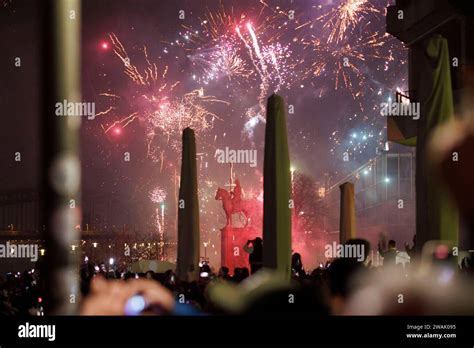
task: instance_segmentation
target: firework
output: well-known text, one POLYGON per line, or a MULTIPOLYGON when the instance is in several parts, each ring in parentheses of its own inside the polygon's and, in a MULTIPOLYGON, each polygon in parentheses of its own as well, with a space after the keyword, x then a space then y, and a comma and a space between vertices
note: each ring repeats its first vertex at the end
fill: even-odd
POLYGON ((249 8, 244 12, 237 13, 232 6, 227 10, 222 3, 217 11, 213 11, 207 10, 204 16, 200 18, 200 22, 201 30, 194 30, 188 26, 183 26, 185 32, 181 35, 184 39, 180 43, 191 42, 196 43, 203 47, 207 45, 219 45, 223 42, 237 41, 235 28, 245 27, 249 22, 258 23, 258 26, 253 28, 258 32, 265 32, 269 42, 278 41, 282 32, 281 22, 288 18, 288 13, 284 11, 279 7, 273 8, 261 0, 259 6, 249 8))
MULTIPOLYGON (((339 5, 327 12, 313 19, 304 22, 296 27, 296 30, 301 30, 306 28, 313 29, 317 23, 322 23, 323 28, 330 31, 327 37, 327 43, 338 43, 347 37, 349 33, 350 33, 363 22, 368 23, 368 19, 369 15, 376 15, 381 13, 381 11, 375 7, 367 0, 343 0, 339 5)), ((312 7, 321 10, 324 6, 318 5, 312 7)))
POLYGON ((338 42, 344 39, 346 32, 356 27, 366 15, 381 12, 370 4, 368 0, 344 0, 339 6, 317 19, 322 21, 326 20, 324 27, 331 29, 328 38, 328 42, 338 42))
MULTIPOLYGON (((101 126, 104 132, 104 133, 108 133, 110 131, 114 129, 122 129, 126 127, 136 119, 138 118, 138 112, 134 112, 106 126, 102 125, 101 126)), ((111 107, 105 111, 100 114, 104 115, 107 114, 115 108, 111 107)))
POLYGON ((278 92, 283 88, 290 88, 296 80, 294 75, 296 64, 289 61, 293 53, 288 44, 286 45, 277 42, 262 47, 263 58, 267 63, 267 65, 272 67, 271 73, 267 68, 267 74, 269 81, 273 83, 274 87, 274 92, 278 92))
POLYGON ((235 14, 233 6, 228 13, 222 4, 219 9, 214 12, 208 10, 201 22, 202 28, 206 41, 210 39, 211 42, 219 44, 220 42, 230 40, 231 42, 234 38, 233 28, 237 27, 243 24, 246 19, 246 15, 242 13, 239 15, 235 14))
POLYGON ((246 27, 249 38, 245 36, 240 27, 236 27, 236 33, 247 49, 248 56, 260 80, 260 92, 258 99, 259 110, 255 113, 253 108, 249 108, 247 112, 248 119, 255 117, 263 117, 266 113, 266 100, 272 88, 272 92, 278 92, 284 86, 288 87, 292 84, 291 79, 291 74, 296 65, 289 62, 292 53, 288 45, 283 45, 277 42, 264 45, 260 44, 258 37, 251 23, 247 23, 246 27))
POLYGON ((158 81, 158 69, 156 64, 149 61, 146 47, 144 47, 144 52, 147 64, 146 68, 140 73, 137 67, 132 64, 129 56, 123 45, 113 32, 109 37, 114 47, 114 52, 117 57, 121 60, 124 66, 124 73, 134 82, 139 85, 144 86, 150 86, 158 81))
MULTIPOLYGON (((250 104, 242 114, 247 120, 241 133, 252 139, 254 128, 265 120, 266 108, 266 100, 269 95, 290 87, 300 78, 300 74, 295 73, 297 63, 292 60, 294 56, 289 43, 280 42, 288 22, 288 13, 278 6, 272 7, 266 1, 262 0, 257 4, 238 12, 231 6, 227 8, 221 3, 220 7, 214 11, 207 9, 203 16, 199 18, 199 27, 188 23, 180 29, 177 39, 168 43, 169 47, 178 48, 184 50, 194 69, 191 75, 191 79, 200 86, 205 86, 211 88, 219 83, 225 83, 226 90, 231 91, 233 87, 241 86, 249 90, 256 82, 258 86, 257 107, 250 104)), ((165 124, 169 124, 166 120, 157 121, 158 128, 162 128, 165 124)), ((170 114, 180 114, 179 110, 171 107, 170 114)), ((154 131, 150 130, 149 134, 153 135, 154 131)), ((208 123, 203 122, 205 128, 208 123)), ((172 119, 180 119, 179 116, 172 119)))
POLYGON ((151 201, 155 203, 163 203, 165 200, 167 196, 167 194, 166 190, 160 187, 157 187, 150 191, 149 196, 151 201))
POLYGON ((199 89, 186 94, 181 98, 170 101, 166 100, 146 113, 147 127, 147 136, 149 140, 149 154, 152 158, 156 155, 156 151, 151 145, 156 139, 156 137, 164 137, 169 145, 178 152, 180 148, 180 139, 181 133, 184 128, 190 127, 198 134, 212 128, 215 121, 220 119, 216 114, 209 111, 206 105, 216 103, 229 104, 227 102, 217 99, 213 96, 205 96, 203 89, 199 89))
POLYGON ((218 10, 214 11, 207 10, 204 16, 200 18, 200 29, 195 29, 191 26, 183 26, 184 30, 179 33, 179 38, 169 45, 183 47, 188 53, 188 57, 196 68, 191 77, 198 83, 206 85, 219 80, 224 77, 229 81, 233 81, 239 85, 245 83, 253 83, 256 79, 259 83, 260 92, 258 98, 259 110, 258 114, 265 115, 265 100, 271 92, 276 92, 285 87, 289 87, 291 78, 296 76, 290 73, 296 65, 290 63, 291 51, 288 44, 283 44, 278 41, 282 34, 283 20, 288 20, 288 14, 277 6, 273 8, 264 1, 260 1, 258 5, 247 10, 248 15, 243 12, 236 12, 232 6, 228 10, 221 4, 218 10))
MULTIPOLYGON (((144 64, 143 69, 132 62, 124 46, 114 33, 109 36, 113 46, 114 52, 123 64, 123 72, 133 83, 134 87, 129 105, 133 110, 124 116, 120 116, 117 103, 122 97, 116 93, 101 93, 100 96, 107 98, 109 105, 105 110, 98 113, 101 117, 110 116, 116 119, 101 126, 105 133, 126 127, 137 119, 145 125, 147 138, 147 153, 155 161, 161 162, 161 171, 165 160, 165 150, 179 150, 182 129, 189 127, 193 128, 196 134, 211 129, 215 120, 221 120, 215 113, 209 111, 208 107, 213 104, 226 102, 205 94, 204 89, 200 88, 179 96, 177 89, 180 81, 172 82, 168 81, 168 65, 159 70, 158 65, 150 59, 146 46, 143 48, 144 64)), ((242 64, 236 56, 228 56, 225 61, 218 63, 223 67, 227 64, 226 69, 235 74, 242 72, 241 68, 242 64)))
MULTIPOLYGON (((179 82, 171 83, 167 83, 167 77, 168 67, 166 66, 160 71, 156 63, 152 63, 149 58, 146 46, 143 49, 144 57, 146 62, 145 67, 141 70, 132 62, 123 44, 114 33, 110 33, 109 37, 113 45, 113 49, 115 54, 123 64, 124 69, 123 72, 134 84, 136 88, 131 99, 138 99, 141 97, 150 102, 154 103, 158 100, 166 99, 168 94, 171 94, 179 82)), ((101 125, 105 133, 117 126, 124 128, 127 126, 141 115, 140 111, 134 111, 124 116, 119 116, 115 115, 118 119, 110 123, 106 123, 101 125)), ((117 94, 111 93, 100 93, 99 96, 108 98, 108 102, 116 105, 118 100, 123 98, 117 94)), ((98 113, 98 115, 109 115, 118 108, 109 105, 107 109, 98 113)))
POLYGON ((199 68, 202 72, 197 76, 202 76, 198 79, 194 73, 193 79, 203 83, 207 85, 211 82, 222 78, 226 78, 230 81, 235 79, 238 83, 240 78, 248 78, 252 73, 247 64, 238 52, 238 50, 234 44, 230 42, 225 42, 220 45, 216 46, 211 49, 204 51, 203 50, 189 57, 193 64, 199 68))
POLYGON ((390 52, 386 52, 381 49, 385 45, 384 36, 376 33, 368 37, 363 38, 355 42, 347 42, 336 45, 322 41, 318 38, 313 37, 310 41, 304 42, 305 48, 310 48, 314 59, 305 73, 305 77, 323 77, 324 79, 331 78, 334 82, 334 89, 336 90, 342 86, 348 89, 354 99, 359 98, 364 95, 364 88, 367 77, 363 72, 369 58, 373 62, 377 59, 382 65, 393 60, 390 52))

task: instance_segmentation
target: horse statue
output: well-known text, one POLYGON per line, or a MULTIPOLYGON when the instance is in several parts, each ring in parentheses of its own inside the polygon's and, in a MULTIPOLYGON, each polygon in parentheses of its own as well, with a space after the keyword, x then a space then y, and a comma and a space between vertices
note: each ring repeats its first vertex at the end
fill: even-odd
POLYGON ((225 189, 218 187, 215 198, 217 200, 222 200, 224 209, 226 216, 227 221, 225 227, 232 227, 232 214, 237 213, 242 213, 245 217, 245 227, 247 227, 249 220, 249 216, 253 209, 253 201, 241 200, 241 189, 240 184, 238 180, 236 180, 236 186, 233 192, 230 193, 225 189))

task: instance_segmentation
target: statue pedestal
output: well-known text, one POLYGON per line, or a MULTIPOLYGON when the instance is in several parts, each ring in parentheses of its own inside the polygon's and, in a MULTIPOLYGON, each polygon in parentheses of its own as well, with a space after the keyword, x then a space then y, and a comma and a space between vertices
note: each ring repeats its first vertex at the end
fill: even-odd
POLYGON ((221 229, 221 266, 229 267, 229 272, 232 276, 236 267, 246 267, 250 269, 248 260, 250 255, 242 249, 246 244, 248 240, 254 239, 262 236, 262 233, 251 227, 225 227, 221 229))

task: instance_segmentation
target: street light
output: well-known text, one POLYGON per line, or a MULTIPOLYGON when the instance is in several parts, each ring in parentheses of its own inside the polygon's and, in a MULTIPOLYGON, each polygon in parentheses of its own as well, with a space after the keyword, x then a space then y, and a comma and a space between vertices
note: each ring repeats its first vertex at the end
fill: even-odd
POLYGON ((207 259, 207 247, 209 244, 209 242, 203 242, 204 247, 205 249, 205 253, 204 258, 207 259))

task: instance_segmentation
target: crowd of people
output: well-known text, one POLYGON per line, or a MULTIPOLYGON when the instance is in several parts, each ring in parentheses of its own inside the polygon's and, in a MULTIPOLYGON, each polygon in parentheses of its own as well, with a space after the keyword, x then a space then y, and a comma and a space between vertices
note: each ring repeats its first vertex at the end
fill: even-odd
MULTIPOLYGON (((235 268, 232 273, 226 266, 216 270, 206 263, 200 264, 198 281, 182 282, 171 269, 161 274, 150 271, 143 273, 134 273, 124 268, 108 266, 104 263, 95 263, 87 259, 80 268, 80 290, 84 304, 100 290, 93 283, 99 279, 104 282, 121 284, 126 288, 127 284, 142 280, 144 289, 155 283, 161 297, 172 297, 177 307, 189 309, 183 313, 194 314, 240 314, 296 311, 312 313, 316 315, 347 314, 474 314, 474 306, 471 292, 474 266, 467 256, 459 265, 450 253, 436 250, 429 261, 421 260, 410 250, 412 262, 407 264, 396 264, 396 244, 391 240, 386 250, 379 248, 384 260, 384 267, 374 267, 367 259, 371 245, 363 239, 355 239, 346 243, 363 245, 365 254, 362 261, 356 258, 343 257, 330 260, 310 272, 306 271, 299 253, 292 254, 292 282, 283 284, 270 281, 263 276, 267 270, 262 269, 258 248, 260 241, 249 243, 249 267, 235 268), (232 301, 231 296, 212 296, 216 293, 228 291, 229 285, 236 293, 258 288, 263 290, 247 296, 246 303, 238 308, 226 305, 225 301, 232 301), (211 291, 220 286, 221 290, 211 291)), ((43 315, 43 294, 40 269, 32 269, 21 273, 10 273, 0 277, 0 315, 43 315)), ((83 310, 81 314, 101 314, 96 312, 92 313, 83 310)), ((177 313, 173 308, 168 314, 177 313)))

